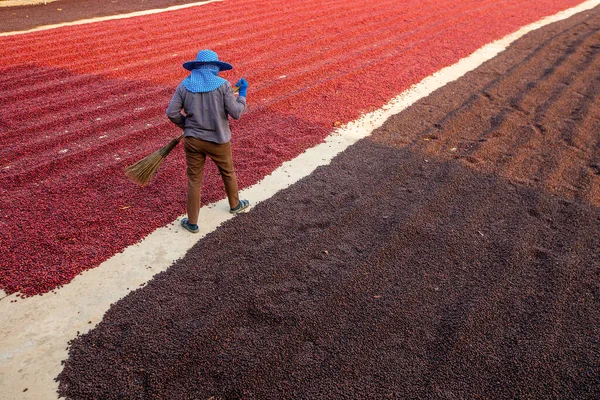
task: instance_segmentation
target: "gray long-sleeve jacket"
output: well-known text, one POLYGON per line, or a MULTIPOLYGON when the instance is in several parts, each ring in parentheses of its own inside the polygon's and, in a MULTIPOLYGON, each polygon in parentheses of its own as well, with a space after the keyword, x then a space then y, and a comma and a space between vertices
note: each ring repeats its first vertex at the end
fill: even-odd
POLYGON ((246 108, 246 98, 242 96, 235 97, 230 82, 226 82, 212 92, 200 93, 194 93, 185 88, 183 83, 178 86, 166 110, 167 117, 180 128, 184 129, 184 136, 190 136, 216 143, 228 143, 231 138, 228 116, 238 120, 246 108), (185 116, 180 112, 184 110, 185 116))

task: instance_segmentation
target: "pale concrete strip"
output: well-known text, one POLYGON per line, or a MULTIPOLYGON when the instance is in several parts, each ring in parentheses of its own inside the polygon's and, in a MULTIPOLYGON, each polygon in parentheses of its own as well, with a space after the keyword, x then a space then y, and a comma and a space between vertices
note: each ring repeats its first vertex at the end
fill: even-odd
POLYGON ((206 1, 173 6, 161 9, 157 9, 147 10, 111 16, 100 17, 81 20, 38 27, 22 31, 16 31, 0 33, 0 36, 10 36, 58 28, 68 26, 72 26, 93 23, 112 20, 122 19, 135 17, 154 14, 182 9, 209 4, 215 2, 220 2, 224 0, 206 0, 206 1))
MULTIPOLYGON (((56 399, 57 382, 53 380, 61 372, 61 361, 67 357, 67 343, 79 333, 85 333, 97 324, 111 305, 152 278, 157 273, 165 270, 176 260, 182 257, 200 239, 230 218, 227 202, 223 201, 202 207, 200 215, 200 233, 194 235, 178 227, 179 219, 167 226, 158 229, 141 242, 116 255, 96 268, 82 274, 54 294, 16 300, 15 294, 0 300, 0 399, 56 399)), ((360 139, 368 136, 391 116, 400 112, 415 102, 478 67, 501 52, 514 41, 533 30, 600 5, 600 0, 592 0, 527 26, 500 40, 485 46, 468 57, 428 77, 395 98, 382 108, 336 130, 321 144, 308 150, 293 160, 284 163, 264 180, 241 192, 242 198, 247 198, 254 204, 263 201, 308 175, 318 167, 329 163, 335 156, 360 139)))
POLYGON ((30 5, 45 4, 56 1, 57 0, 0 0, 0 7, 10 7, 19 6, 30 5))

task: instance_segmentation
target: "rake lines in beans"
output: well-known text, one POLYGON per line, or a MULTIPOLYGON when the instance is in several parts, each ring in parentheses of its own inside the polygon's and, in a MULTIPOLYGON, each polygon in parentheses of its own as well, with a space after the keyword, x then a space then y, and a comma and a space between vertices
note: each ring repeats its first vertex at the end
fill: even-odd
MULTIPOLYGON (((170 40, 157 35, 144 36, 144 43, 135 43, 135 48, 144 48, 148 43, 155 42, 154 37, 161 37, 160 45, 157 46, 153 44, 151 51, 143 52, 144 56, 142 61, 137 59, 133 62, 125 62, 126 59, 131 57, 130 51, 119 47, 120 51, 114 51, 114 48, 107 48, 102 51, 103 57, 94 57, 90 58, 85 52, 82 52, 82 61, 71 61, 64 63, 67 68, 71 70, 86 70, 87 66, 93 65, 95 70, 105 72, 110 75, 123 76, 131 76, 140 79, 139 72, 141 68, 151 68, 165 72, 165 68, 158 68, 163 64, 168 64, 173 72, 169 72, 169 76, 178 77, 180 68, 176 68, 170 60, 165 55, 173 48, 179 48, 178 41, 182 43, 189 42, 190 31, 183 36, 177 29, 177 37, 170 40), (113 72, 111 67, 115 65, 119 65, 119 71, 113 72), (105 70, 101 71, 101 65, 105 65, 105 70)), ((269 42, 272 42, 272 35, 253 28, 253 34, 260 32, 261 36, 268 37, 269 42)), ((117 47, 122 40, 112 40, 104 43, 110 43, 117 47)), ((216 35, 214 41, 222 40, 222 36, 216 35)), ((46 60, 50 64, 55 64, 54 60, 51 58, 46 60)), ((62 56, 55 61, 65 61, 62 56)), ((203 35, 203 41, 211 41, 203 35)), ((15 76, 11 76, 11 83, 14 82, 15 76)), ((282 23, 275 30, 280 31, 282 23)), ((96 49, 101 46, 96 45, 92 46, 96 49)), ((238 37, 240 33, 236 31, 238 37)), ((93 41, 97 41, 96 37, 93 41)))
MULTIPOLYGON (((594 75, 593 59, 582 54, 582 49, 597 41, 591 32, 579 36, 577 41, 573 43, 575 50, 571 52, 559 52, 560 56, 549 64, 549 60, 532 59, 533 63, 540 64, 537 78, 528 84, 526 89, 507 101, 513 107, 502 111, 498 116, 494 117, 497 123, 485 137, 498 135, 509 146, 501 153, 495 163, 500 166, 498 172, 502 175, 534 179, 544 185, 554 182, 566 183, 573 179, 562 176, 563 171, 576 155, 572 146, 566 146, 560 141, 565 129, 555 126, 549 129, 543 127, 549 122, 562 124, 563 119, 560 115, 571 110, 570 104, 574 97, 570 85, 565 85, 562 81, 577 79, 576 84, 583 88, 587 87, 587 78, 581 81, 582 77, 594 75), (503 136, 513 131, 502 122, 510 115, 515 113, 520 117, 519 121, 529 124, 529 135, 521 134, 517 137, 511 135, 503 136), (529 107, 521 108, 520 104, 538 104, 529 112, 529 107), (569 66, 575 62, 578 66, 577 71, 573 71, 569 66), (541 104, 537 101, 540 97, 548 99, 541 104), (508 154, 512 155, 507 160, 504 156, 508 154), (556 157, 557 146, 560 157, 556 157), (532 158, 532 152, 538 155, 532 158), (567 152, 572 154, 567 157, 567 152)), ((593 118, 589 113, 589 98, 579 98, 577 102, 582 105, 583 113, 579 115, 582 119, 593 118)), ((554 47, 559 39, 570 37, 570 29, 546 43, 554 47)), ((485 142, 478 141, 471 153, 476 156, 480 148, 485 147, 485 142)), ((593 133, 581 129, 582 124, 580 120, 577 125, 579 134, 593 135, 593 133)), ((578 151, 579 156, 588 157, 590 156, 578 151)), ((515 80, 519 70, 514 70, 515 80)))
MULTIPOLYGON (((436 122, 436 126, 450 127, 454 124, 460 124, 459 119, 460 115, 468 112, 475 102, 496 98, 495 92, 501 87, 523 87, 523 90, 528 90, 520 78, 522 74, 521 71, 534 70, 538 70, 543 71, 544 67, 531 67, 531 63, 542 64, 546 61, 541 59, 537 56, 548 46, 552 46, 555 42, 556 38, 571 31, 573 26, 564 32, 562 31, 550 37, 540 44, 516 64, 511 66, 507 71, 503 71, 498 77, 494 79, 475 94, 468 98, 454 109, 444 114, 444 116, 436 122)), ((488 130, 472 133, 478 135, 470 139, 473 143, 472 152, 476 152, 481 145, 488 139, 493 132, 492 128, 488 127, 488 130)), ((439 150, 434 150, 443 153, 447 153, 454 144, 441 141, 431 142, 431 145, 439 146, 439 150)), ((431 127, 419 133, 419 136, 426 137, 434 134, 439 128, 435 127, 431 127)), ((511 104, 515 104, 520 103, 526 92, 521 92, 518 96, 507 101, 511 104)), ((501 119, 496 118, 496 121, 501 121, 501 119)), ((498 163, 499 159, 494 162, 498 163)))
MULTIPOLYGON (((49 33, 53 36, 52 46, 47 46, 45 39, 50 34, 46 32, 38 32, 15 38, 0 39, 7 42, 5 49, 10 49, 19 64, 19 58, 26 54, 35 54, 51 63, 59 62, 64 57, 55 53, 55 48, 69 48, 73 46, 73 37, 77 37, 79 43, 91 45, 81 47, 93 54, 112 53, 115 48, 121 47, 125 43, 132 48, 147 48, 148 44, 159 38, 166 42, 181 40, 182 36, 181 32, 183 21, 189 20, 189 24, 184 28, 190 32, 185 35, 189 42, 189 35, 200 34, 213 41, 223 37, 223 31, 239 25, 245 26, 246 17, 239 16, 249 5, 245 2, 239 2, 232 5, 228 4, 228 13, 224 14, 222 9, 217 7, 208 12, 203 8, 202 19, 213 21, 209 27, 191 23, 198 20, 198 16, 191 14, 189 10, 172 11, 168 13, 78 26, 60 28, 49 33), (114 32, 121 36, 121 40, 104 41, 98 46, 98 38, 112 37, 114 32), (147 26, 140 27, 140 20, 148 21, 147 26), (165 21, 171 16, 171 21, 165 21), (18 47, 24 45, 29 47, 18 47), (177 25, 177 29, 172 28, 177 25)), ((278 10, 264 12, 271 9, 264 4, 261 4, 256 20, 268 26, 275 22, 284 22, 287 15, 283 14, 278 10), (273 21, 277 16, 282 19, 273 21)), ((299 11, 310 10, 319 15, 314 5, 307 5, 299 11)), ((5 55, 6 65, 11 65, 11 57, 5 55)), ((253 22, 253 14, 248 21, 253 22)), ((250 27, 248 30, 258 31, 250 27)))

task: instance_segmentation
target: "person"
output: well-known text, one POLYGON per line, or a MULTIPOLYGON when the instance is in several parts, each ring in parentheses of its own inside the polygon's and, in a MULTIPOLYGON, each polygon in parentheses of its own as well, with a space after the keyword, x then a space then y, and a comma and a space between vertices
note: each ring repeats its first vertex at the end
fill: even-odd
POLYGON ((195 60, 183 63, 183 67, 192 72, 178 86, 166 110, 167 117, 176 125, 184 130, 184 145, 187 169, 187 218, 182 218, 181 225, 190 232, 197 233, 204 164, 208 156, 218 167, 226 191, 231 213, 239 213, 249 208, 249 200, 239 200, 237 179, 234 171, 230 141, 231 135, 228 116, 238 120, 246 109, 246 98, 248 83, 243 77, 235 85, 240 88, 236 98, 231 84, 219 76, 219 72, 232 69, 231 65, 218 59, 218 55, 213 50, 200 50, 195 60))

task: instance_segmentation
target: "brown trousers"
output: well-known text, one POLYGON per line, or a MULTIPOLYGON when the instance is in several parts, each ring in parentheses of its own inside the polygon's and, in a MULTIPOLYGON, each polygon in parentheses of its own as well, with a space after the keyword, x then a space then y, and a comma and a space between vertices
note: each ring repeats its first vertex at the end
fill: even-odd
POLYGON ((184 137, 184 147, 186 155, 188 184, 187 201, 187 208, 188 220, 190 224, 197 224, 200 206, 201 192, 204 166, 207 156, 215 162, 221 175, 229 202, 230 208, 236 207, 239 202, 239 198, 237 181, 233 166, 231 147, 231 143, 219 144, 191 137, 184 137))

